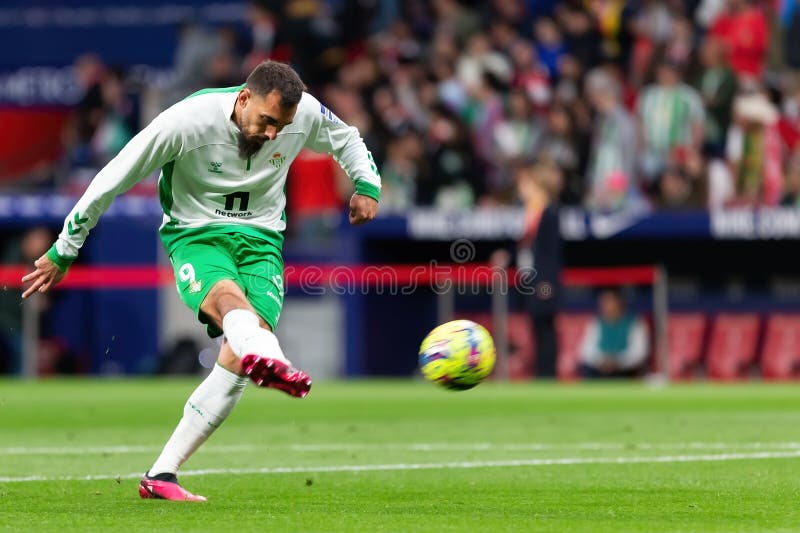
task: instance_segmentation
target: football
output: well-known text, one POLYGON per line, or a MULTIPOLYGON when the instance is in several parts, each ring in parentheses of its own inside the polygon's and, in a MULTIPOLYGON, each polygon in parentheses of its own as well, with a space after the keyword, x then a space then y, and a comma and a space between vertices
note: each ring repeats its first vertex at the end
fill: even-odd
POLYGON ((455 320, 441 325, 432 330, 422 342, 419 353, 419 365, 425 378, 448 389, 455 390, 465 390, 475 387, 492 373, 496 357, 494 343, 490 334, 483 326, 468 320, 455 320))

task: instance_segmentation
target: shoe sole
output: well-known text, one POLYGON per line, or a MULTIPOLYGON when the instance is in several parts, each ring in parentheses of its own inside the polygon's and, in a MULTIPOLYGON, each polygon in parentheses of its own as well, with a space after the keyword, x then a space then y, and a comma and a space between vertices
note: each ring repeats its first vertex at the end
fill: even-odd
POLYGON ((310 391, 312 383, 308 375, 301 371, 296 369, 277 359, 260 357, 254 354, 248 354, 242 358, 241 363, 244 373, 258 386, 276 389, 296 398, 305 398, 310 391))

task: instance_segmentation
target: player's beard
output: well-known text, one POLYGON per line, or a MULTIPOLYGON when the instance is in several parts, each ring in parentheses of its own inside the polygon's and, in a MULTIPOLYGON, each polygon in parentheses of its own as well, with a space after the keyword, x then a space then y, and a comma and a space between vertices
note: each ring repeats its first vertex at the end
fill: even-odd
POLYGON ((239 131, 238 136, 238 149, 240 158, 244 159, 248 159, 252 156, 257 153, 266 141, 260 138, 248 138, 243 132, 239 131))

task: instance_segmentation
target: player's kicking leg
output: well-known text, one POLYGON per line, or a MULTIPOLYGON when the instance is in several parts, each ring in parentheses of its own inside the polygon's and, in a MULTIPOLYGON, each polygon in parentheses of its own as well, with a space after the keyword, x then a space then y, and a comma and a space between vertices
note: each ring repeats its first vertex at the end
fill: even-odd
POLYGON ((304 397, 310 390, 311 382, 306 374, 293 368, 282 352, 275 336, 252 310, 238 286, 231 281, 226 280, 216 283, 204 300, 202 309, 211 322, 222 326, 226 339, 221 348, 217 363, 209 375, 191 395, 184 409, 184 415, 159 457, 140 482, 139 493, 142 498, 155 498, 179 501, 205 501, 205 497, 192 494, 178 484, 177 475, 180 466, 200 447, 228 416, 240 399, 247 381, 247 376, 260 386, 275 388, 296 397, 304 397))
POLYGON ((294 397, 303 398, 310 392, 311 380, 305 373, 297 369, 283 356, 275 336, 270 330, 258 325, 257 318, 253 313, 242 310, 228 312, 225 319, 226 336, 230 331, 242 328, 241 334, 250 329, 252 334, 243 345, 237 346, 231 341, 231 351, 223 356, 228 359, 218 361, 227 368, 237 368, 239 373, 249 377, 257 386, 276 389, 294 397), (264 344, 266 348, 260 348, 258 344, 264 344))
POLYGON ((230 370, 249 377, 256 385, 280 390, 292 396, 300 398, 305 397, 310 390, 311 381, 305 373, 294 368, 282 352, 277 338, 266 323, 255 312, 236 283, 230 280, 223 280, 213 287, 201 306, 201 310, 215 323, 220 323, 230 347, 230 351, 220 353, 219 363, 230 370))

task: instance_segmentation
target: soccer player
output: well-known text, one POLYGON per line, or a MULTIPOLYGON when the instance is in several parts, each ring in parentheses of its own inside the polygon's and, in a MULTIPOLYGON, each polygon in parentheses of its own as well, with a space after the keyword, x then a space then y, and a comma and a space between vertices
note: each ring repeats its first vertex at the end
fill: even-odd
POLYGON ((285 64, 267 60, 256 67, 241 87, 201 90, 166 110, 135 136, 95 178, 65 220, 62 232, 47 253, 34 262, 36 270, 22 279, 31 283, 22 297, 46 292, 63 278, 89 233, 113 199, 160 167, 159 194, 164 216, 159 232, 174 269, 178 292, 213 338, 223 336, 216 366, 188 399, 180 422, 152 467, 147 471, 139 485, 140 497, 173 500, 206 501, 181 487, 176 476, 180 467, 227 417, 241 397, 248 377, 259 386, 275 388, 300 399, 308 394, 312 381, 285 358, 274 332, 284 300, 282 247, 286 205, 285 190, 288 167, 303 147, 332 154, 356 185, 349 206, 349 220, 354 226, 375 218, 382 184, 375 164, 356 128, 347 126, 310 94, 296 72, 285 64))

